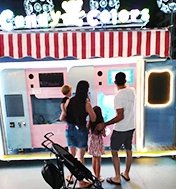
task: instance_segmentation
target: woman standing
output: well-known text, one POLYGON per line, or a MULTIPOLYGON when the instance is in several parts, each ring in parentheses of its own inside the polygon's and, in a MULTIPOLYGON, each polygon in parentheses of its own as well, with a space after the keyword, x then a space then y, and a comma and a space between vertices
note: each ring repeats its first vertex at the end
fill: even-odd
MULTIPOLYGON (((86 151, 88 140, 88 130, 86 126, 87 124, 86 118, 89 115, 91 121, 94 122, 96 119, 96 115, 93 109, 88 96, 89 87, 89 83, 84 80, 80 80, 82 81, 79 81, 76 88, 76 92, 75 96, 71 98, 65 106, 66 107, 66 119, 67 125, 65 133, 66 135, 67 143, 69 150, 70 153, 75 157, 77 151, 77 156, 79 161, 83 164, 84 164, 84 156, 86 151)), ((79 181, 79 188, 83 188, 87 187, 91 184, 83 181, 79 181)), ((61 121, 65 119, 65 118, 61 118, 61 121)))

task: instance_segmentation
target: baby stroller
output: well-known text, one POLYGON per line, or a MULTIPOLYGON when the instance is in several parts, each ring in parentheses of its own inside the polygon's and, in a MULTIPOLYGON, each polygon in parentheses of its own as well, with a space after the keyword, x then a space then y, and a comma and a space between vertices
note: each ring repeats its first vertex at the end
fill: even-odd
POLYGON ((45 139, 47 139, 42 142, 42 145, 56 156, 57 166, 56 166, 50 161, 45 161, 45 163, 43 167, 42 168, 42 173, 43 177, 48 184, 54 189, 71 189, 68 182, 67 186, 65 182, 64 171, 64 165, 67 168, 76 179, 72 188, 73 189, 75 189, 77 181, 86 180, 93 184, 91 188, 103 189, 101 182, 93 175, 92 174, 90 170, 86 168, 86 167, 64 148, 58 144, 54 143, 50 138, 54 135, 51 131, 44 136, 45 139))

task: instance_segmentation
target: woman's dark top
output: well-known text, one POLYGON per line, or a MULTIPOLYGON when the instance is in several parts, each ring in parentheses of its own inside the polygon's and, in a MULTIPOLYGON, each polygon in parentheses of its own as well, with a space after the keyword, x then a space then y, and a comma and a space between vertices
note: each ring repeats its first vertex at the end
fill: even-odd
POLYGON ((78 126, 79 127, 86 126, 86 118, 88 114, 87 115, 85 104, 86 106, 86 102, 82 102, 82 103, 77 101, 74 96, 70 99, 70 101, 67 107, 67 115, 66 117, 67 123, 74 124, 78 126))

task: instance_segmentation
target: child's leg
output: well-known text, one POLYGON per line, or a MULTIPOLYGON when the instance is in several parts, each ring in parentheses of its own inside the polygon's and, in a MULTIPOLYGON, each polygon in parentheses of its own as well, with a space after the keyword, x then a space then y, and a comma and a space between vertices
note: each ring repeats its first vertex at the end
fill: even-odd
POLYGON ((95 177, 96 175, 96 157, 94 155, 92 158, 92 166, 95 177))
POLYGON ((93 156, 92 159, 92 165, 95 176, 98 178, 100 177, 100 173, 101 163, 101 156, 93 156))

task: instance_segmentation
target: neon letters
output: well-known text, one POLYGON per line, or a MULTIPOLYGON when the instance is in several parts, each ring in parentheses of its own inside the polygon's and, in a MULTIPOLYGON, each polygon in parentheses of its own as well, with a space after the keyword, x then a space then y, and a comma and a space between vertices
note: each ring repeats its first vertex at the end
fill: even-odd
MULTIPOLYGON (((109 11, 105 9, 101 11, 97 9, 93 9, 91 10, 87 13, 81 8, 82 6, 82 0, 78 0, 74 2, 78 4, 75 6, 80 8, 74 9, 72 5, 68 2, 63 2, 65 13, 61 14, 61 12, 52 10, 49 12, 42 12, 44 13, 38 15, 32 14, 25 17, 21 15, 14 16, 14 12, 8 9, 1 12, 0 17, 0 24, 1 28, 5 31, 11 31, 15 29, 27 29, 46 28, 50 28, 59 27, 60 25, 69 26, 76 26, 80 27, 84 25, 95 27, 99 25, 101 26, 106 24, 107 25, 115 25, 119 23, 133 23, 146 22, 148 21, 150 17, 149 13, 149 9, 145 8, 142 10, 134 9, 130 11, 128 11, 124 9, 118 12, 116 8, 113 8, 109 11), (72 10, 73 12, 69 11, 72 10), (70 8, 71 5, 71 10, 70 8), (76 10, 77 12, 74 11, 76 10)), ((71 1, 72 3, 75 1, 71 1)))

